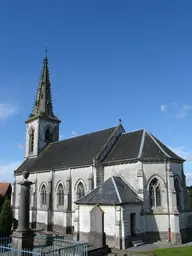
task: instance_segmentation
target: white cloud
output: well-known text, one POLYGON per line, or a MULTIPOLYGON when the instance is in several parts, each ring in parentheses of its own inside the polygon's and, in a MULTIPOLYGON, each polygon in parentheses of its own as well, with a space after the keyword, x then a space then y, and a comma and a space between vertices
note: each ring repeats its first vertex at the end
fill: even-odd
POLYGON ((187 151, 183 148, 185 147, 180 146, 182 147, 173 148, 171 147, 169 148, 179 156, 186 160, 187 161, 191 162, 192 160, 192 151, 187 151))
POLYGON ((18 107, 10 104, 0 103, 0 119, 5 119, 17 113, 18 111, 18 107))
POLYGON ((191 109, 192 111, 192 106, 188 105, 183 105, 180 110, 176 113, 176 117, 181 119, 187 116, 188 113, 191 109))
POLYGON ((74 131, 72 133, 72 137, 74 137, 78 135, 78 133, 74 131))
POLYGON ((185 171, 186 178, 186 182, 188 186, 191 186, 192 184, 192 171, 190 172, 191 171, 187 171, 186 173, 185 171))
POLYGON ((0 182, 12 182, 14 177, 14 170, 22 163, 19 161, 12 161, 14 162, 10 162, 4 163, 6 162, 0 163, 0 182))
POLYGON ((17 146, 19 149, 23 149, 24 147, 24 145, 19 143, 18 142, 17 146))
POLYGON ((62 134, 60 135, 59 136, 59 140, 62 140, 64 137, 64 135, 62 134))
POLYGON ((162 112, 166 111, 167 107, 167 105, 162 105, 161 104, 160 109, 162 112))

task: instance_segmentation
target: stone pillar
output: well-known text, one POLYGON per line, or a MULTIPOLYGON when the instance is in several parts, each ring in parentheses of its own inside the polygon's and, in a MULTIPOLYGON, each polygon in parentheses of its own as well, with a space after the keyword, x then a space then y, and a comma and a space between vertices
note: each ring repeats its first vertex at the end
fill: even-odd
POLYGON ((93 189, 93 177, 92 172, 88 177, 88 189, 87 193, 91 192, 93 189))
POLYGON ((67 204, 67 209, 70 210, 72 209, 72 198, 71 194, 72 196, 71 185, 71 177, 70 174, 66 181, 66 185, 67 195, 67 200, 66 198, 67 204))
POLYGON ((31 198, 30 207, 30 211, 31 217, 30 215, 31 228, 35 228, 36 227, 37 217, 36 201, 36 181, 34 181, 34 183, 31 189, 31 198))
POLYGON ((138 169, 137 172, 137 192, 139 197, 143 199, 144 195, 143 182, 144 184, 143 180, 143 177, 144 173, 142 169, 138 169))
POLYGON ((171 170, 169 169, 167 170, 168 174, 168 185, 167 183, 168 187, 168 192, 169 204, 168 208, 169 206, 170 213, 178 213, 177 205, 176 196, 176 192, 174 186, 174 176, 171 170))
POLYGON ((15 218, 15 206, 16 208, 15 201, 15 183, 16 182, 12 183, 12 188, 11 201, 11 205, 13 209, 13 215, 15 218))
POLYGON ((122 249, 122 243, 121 228, 121 206, 115 206, 115 248, 120 249, 122 249))
POLYGON ((77 241, 79 241, 80 236, 80 232, 79 227, 80 229, 79 222, 79 205, 76 205, 75 209, 74 224, 74 234, 73 239, 77 241))
POLYGON ((18 183, 21 187, 20 192, 20 205, 19 209, 18 228, 13 232, 12 237, 12 246, 13 248, 22 249, 32 249, 34 244, 34 233, 29 227, 29 201, 30 191, 30 187, 33 183, 27 180, 29 173, 28 171, 24 171, 23 174, 24 180, 18 183))
POLYGON ((52 220, 52 179, 53 178, 49 179, 48 184, 47 199, 47 227, 46 227, 48 231, 51 230, 52 230, 52 223, 53 225, 52 220))

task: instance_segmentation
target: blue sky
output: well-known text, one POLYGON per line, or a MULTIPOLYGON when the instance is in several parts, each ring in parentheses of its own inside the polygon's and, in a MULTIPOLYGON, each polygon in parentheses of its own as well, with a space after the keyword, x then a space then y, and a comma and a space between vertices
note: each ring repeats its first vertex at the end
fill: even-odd
POLYGON ((192 184, 192 150, 191 141, 192 119, 192 5, 191 1, 164 0, 158 1, 141 0, 135 1, 122 1, 102 0, 92 1, 78 0, 68 1, 60 0, 54 1, 48 0, 18 1, 10 0, 0 2, 0 131, 1 137, 0 160, 0 168, 1 180, 7 181, 12 179, 12 171, 23 159, 24 152, 23 148, 25 136, 25 121, 32 110, 46 44, 48 48, 48 53, 54 112, 62 121, 60 129, 60 135, 62 139, 116 125, 121 117, 124 127, 128 131, 144 128, 151 132, 181 156, 187 159, 185 166, 188 184, 192 184))

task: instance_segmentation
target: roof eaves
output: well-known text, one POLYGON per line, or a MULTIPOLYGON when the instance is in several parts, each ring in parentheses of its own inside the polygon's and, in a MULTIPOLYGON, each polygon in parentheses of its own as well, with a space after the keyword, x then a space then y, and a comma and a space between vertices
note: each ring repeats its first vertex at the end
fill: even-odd
POLYGON ((38 168, 33 170, 32 168, 31 171, 34 172, 47 172, 53 170, 53 169, 57 171, 64 170, 66 170, 70 168, 72 169, 76 169, 81 168, 88 167, 92 165, 92 161, 91 161, 87 163, 82 165, 71 165, 67 166, 63 165, 64 166, 60 165, 58 168, 58 166, 54 166, 54 167, 48 169, 46 168, 38 168))
POLYGON ((124 162, 135 162, 139 160, 138 158, 127 158, 125 159, 115 160, 109 161, 105 161, 101 163, 104 165, 111 164, 115 163, 116 164, 124 162))

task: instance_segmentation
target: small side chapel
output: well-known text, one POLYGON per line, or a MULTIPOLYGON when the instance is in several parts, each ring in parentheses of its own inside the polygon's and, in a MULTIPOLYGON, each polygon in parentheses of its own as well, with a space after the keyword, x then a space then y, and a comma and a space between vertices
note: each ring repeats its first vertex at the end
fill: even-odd
POLYGON ((169 241, 173 243, 181 243, 189 239, 192 232, 192 212, 190 207, 183 166, 184 160, 173 152, 149 132, 144 129, 126 132, 121 121, 115 126, 106 129, 59 141, 59 128, 60 120, 53 112, 47 55, 45 57, 32 113, 26 121, 25 148, 24 161, 14 172, 15 181, 12 185, 12 203, 15 218, 18 219, 20 188, 17 183, 21 180, 23 171, 27 169, 30 173, 30 180, 34 182, 32 186, 30 200, 30 222, 32 228, 40 228, 65 234, 71 234, 75 240, 88 241, 89 233, 92 225, 90 214, 94 207, 98 206, 103 217, 102 227, 96 227, 105 233, 106 244, 111 247, 124 248, 131 246, 137 239, 147 242, 160 241, 169 241))

